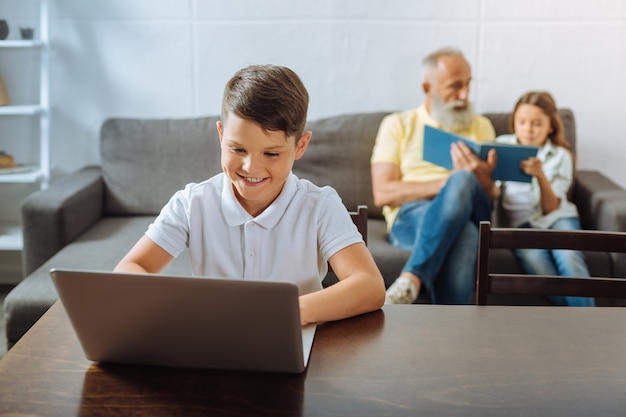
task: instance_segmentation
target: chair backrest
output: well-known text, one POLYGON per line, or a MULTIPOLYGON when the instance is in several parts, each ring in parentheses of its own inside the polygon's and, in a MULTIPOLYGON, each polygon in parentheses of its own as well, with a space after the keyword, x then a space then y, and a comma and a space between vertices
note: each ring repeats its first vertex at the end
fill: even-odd
POLYGON ((361 234, 366 245, 367 245, 368 226, 367 222, 368 216, 368 205, 358 205, 355 211, 349 211, 350 215, 358 230, 361 234))
POLYGON ((480 222, 477 269, 476 294, 476 305, 487 305, 488 294, 552 295, 594 297, 626 298, 626 279, 605 277, 573 277, 514 274, 497 274, 489 272, 489 253, 491 249, 568 249, 575 250, 626 253, 626 233, 582 230, 573 231, 534 229, 526 228, 492 228, 489 221, 480 222))
MULTIPOLYGON (((349 211, 352 220, 361 234, 366 245, 367 245, 368 223, 367 224, 368 214, 368 205, 358 205, 355 211, 349 211)), ((328 263, 328 273, 334 275, 334 272, 331 267, 328 263)), ((328 285, 337 281, 336 277, 335 277, 329 281, 328 285)))

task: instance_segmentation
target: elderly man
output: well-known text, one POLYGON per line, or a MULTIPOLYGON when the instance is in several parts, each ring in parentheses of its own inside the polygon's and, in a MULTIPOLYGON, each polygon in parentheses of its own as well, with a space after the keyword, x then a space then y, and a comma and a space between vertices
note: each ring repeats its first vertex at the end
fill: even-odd
POLYGON ((451 154, 454 167, 451 171, 423 160, 423 146, 424 126, 429 125, 481 141, 494 141, 495 133, 489 120, 473 113, 468 97, 472 69, 460 50, 447 48, 433 52, 423 60, 423 89, 427 98, 420 108, 388 115, 381 123, 371 159, 374 202, 383 208, 392 244, 412 252, 399 277, 387 290, 386 303, 414 303, 423 284, 435 304, 467 304, 474 288, 479 222, 490 219, 493 199, 497 191, 491 176, 496 163, 495 152, 490 153, 486 161, 479 160, 466 145, 460 142, 451 146, 451 154))

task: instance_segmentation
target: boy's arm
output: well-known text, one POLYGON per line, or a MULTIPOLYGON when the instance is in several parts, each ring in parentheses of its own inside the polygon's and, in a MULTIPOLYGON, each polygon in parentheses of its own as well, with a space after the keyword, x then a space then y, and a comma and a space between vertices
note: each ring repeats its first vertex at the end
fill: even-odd
POLYGON ((356 243, 341 250, 330 258, 329 262, 340 282, 319 291, 300 296, 300 310, 302 324, 324 322, 342 319, 379 309, 384 304, 385 296, 385 286, 382 276, 369 251, 363 243, 356 243))
POLYGON ((122 259, 114 269, 114 272, 139 273, 157 273, 161 271, 170 263, 173 258, 169 253, 155 243, 148 237, 144 235, 122 259))

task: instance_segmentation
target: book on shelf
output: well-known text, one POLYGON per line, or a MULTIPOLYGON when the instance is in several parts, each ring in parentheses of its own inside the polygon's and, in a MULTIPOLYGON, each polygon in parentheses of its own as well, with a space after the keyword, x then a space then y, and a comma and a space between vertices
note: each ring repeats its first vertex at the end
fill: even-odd
POLYGON ((480 159, 486 160, 488 153, 491 149, 496 149, 497 161, 496 166, 492 174, 493 180, 526 182, 530 182, 532 177, 521 170, 520 163, 524 160, 537 155, 539 148, 535 146, 489 142, 480 142, 449 132, 426 125, 424 129, 424 138, 423 159, 434 164, 438 165, 450 170, 453 168, 452 158, 450 154, 451 144, 461 141, 467 145, 480 159))

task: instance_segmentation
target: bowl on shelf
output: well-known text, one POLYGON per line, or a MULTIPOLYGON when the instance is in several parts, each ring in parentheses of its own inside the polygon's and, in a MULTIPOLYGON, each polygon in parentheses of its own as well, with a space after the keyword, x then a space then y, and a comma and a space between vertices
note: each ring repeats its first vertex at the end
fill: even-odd
POLYGON ((34 28, 32 27, 19 27, 20 35, 23 40, 32 40, 34 37, 34 28))

